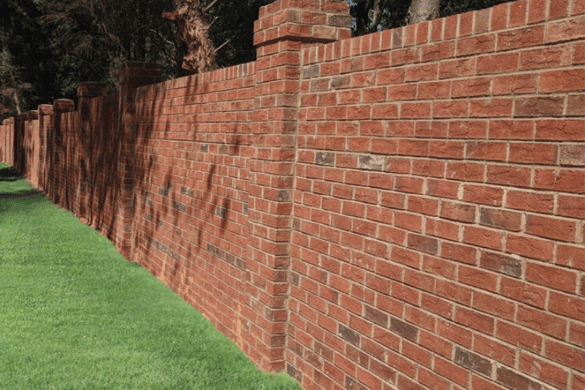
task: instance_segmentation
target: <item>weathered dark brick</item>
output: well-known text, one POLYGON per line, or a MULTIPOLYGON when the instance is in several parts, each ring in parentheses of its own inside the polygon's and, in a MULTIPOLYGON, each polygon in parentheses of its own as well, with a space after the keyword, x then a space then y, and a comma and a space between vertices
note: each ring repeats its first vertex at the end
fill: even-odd
POLYGON ((352 21, 352 17, 349 15, 343 15, 333 14, 335 15, 330 15, 328 18, 327 24, 330 26, 337 27, 351 27, 352 21))
POLYGON ((295 379, 296 381, 300 383, 302 379, 302 373, 295 368, 289 363, 287 363, 286 370, 288 375, 295 379))
POLYGON ((312 66, 307 66, 302 68, 301 74, 301 78, 306 79, 311 78, 319 76, 320 70, 320 66, 318 65, 310 65, 312 66))
POLYGON ((330 88, 334 90, 345 88, 349 87, 350 85, 351 80, 350 76, 336 76, 338 77, 333 77, 330 82, 330 88))
POLYGON ((496 381, 512 389, 517 390, 541 390, 541 385, 537 383, 522 375, 516 373, 504 367, 499 367, 497 370, 497 377, 496 381))
POLYGON ((346 376, 346 381, 345 388, 348 390, 367 390, 367 388, 358 382, 357 381, 356 379, 349 377, 351 376, 346 376))
POLYGON ((359 346, 360 342, 360 335, 356 332, 340 324, 338 326, 338 333, 340 337, 354 345, 359 346))
POLYGON ((360 155, 358 161, 358 168, 364 169, 381 171, 384 170, 385 164, 385 157, 376 155, 360 155))
POLYGON ((383 327, 387 327, 388 321, 388 315, 384 312, 380 310, 367 306, 365 306, 365 318, 383 327))
POLYGON ((409 234, 408 239, 408 247, 412 249, 418 250, 435 256, 438 252, 438 240, 433 238, 421 235, 413 234, 409 234))
POLYGON ((315 163, 318 165, 323 165, 332 166, 334 165, 335 157, 334 153, 328 152, 317 152, 316 155, 315 159, 315 163))
POLYGON ((418 329, 413 325, 409 324, 394 317, 391 317, 390 324, 390 330, 399 335, 413 342, 417 342, 418 333, 418 329))
POLYGON ((481 254, 480 267, 515 277, 520 277, 522 272, 522 264, 521 260, 508 256, 500 254, 483 251, 481 254))
POLYGON ((172 203, 173 210, 174 209, 178 211, 185 212, 186 210, 186 205, 182 203, 175 200, 173 200, 172 203))
POLYGON ((492 364, 489 360, 482 357, 469 351, 466 351, 458 347, 457 346, 455 356, 455 363, 456 363, 464 367, 487 376, 490 376, 492 372, 492 364))
POLYGON ((497 228, 500 228, 512 231, 521 231, 521 214, 517 212, 482 207, 480 210, 480 224, 486 226, 497 228))

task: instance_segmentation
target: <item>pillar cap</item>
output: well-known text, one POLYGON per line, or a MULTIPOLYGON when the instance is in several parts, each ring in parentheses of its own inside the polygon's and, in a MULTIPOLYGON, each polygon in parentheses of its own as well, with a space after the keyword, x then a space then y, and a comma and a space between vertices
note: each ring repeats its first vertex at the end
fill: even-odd
POLYGON ((260 9, 260 15, 254 26, 254 45, 258 47, 278 42, 284 40, 293 40, 305 43, 329 43, 351 37, 351 27, 352 19, 349 13, 349 6, 344 0, 279 0, 260 9))
POLYGON ((65 112, 74 111, 75 109, 75 105, 72 99, 55 99, 53 105, 53 110, 56 111, 65 112))
POLYGON ((107 89, 105 83, 91 82, 83 82, 79 83, 77 91, 77 97, 83 97, 90 98, 99 96, 103 96, 107 94, 107 89))

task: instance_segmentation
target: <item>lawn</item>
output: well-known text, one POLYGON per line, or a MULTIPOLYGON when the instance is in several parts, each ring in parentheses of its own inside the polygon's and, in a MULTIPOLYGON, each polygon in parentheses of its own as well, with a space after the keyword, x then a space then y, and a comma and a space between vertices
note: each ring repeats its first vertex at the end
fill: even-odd
POLYGON ((5 164, 0 164, 0 388, 5 389, 294 389, 301 389, 291 378, 283 374, 270 374, 259 371, 227 337, 217 332, 211 323, 161 282, 140 266, 125 260, 105 237, 78 221, 72 213, 54 206, 47 198, 5 164))

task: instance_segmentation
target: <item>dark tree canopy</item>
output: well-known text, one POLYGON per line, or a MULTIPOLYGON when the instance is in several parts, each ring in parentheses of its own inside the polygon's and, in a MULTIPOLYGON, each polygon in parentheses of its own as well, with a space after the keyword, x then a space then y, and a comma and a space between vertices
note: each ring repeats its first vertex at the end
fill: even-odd
MULTIPOLYGON (((162 14, 176 9, 179 0, 0 0, 0 120, 16 114, 18 110, 24 111, 35 109, 38 104, 50 103, 57 98, 76 98, 76 89, 79 83, 85 81, 106 82, 111 90, 117 88, 117 70, 125 61, 143 61, 161 63, 165 79, 188 74, 180 68, 187 48, 178 37, 176 24, 163 18, 162 14)), ((200 0, 204 7, 210 6, 206 16, 210 24, 209 35, 216 50, 215 66, 224 67, 255 60, 256 54, 253 44, 253 25, 260 7, 275 0, 200 0)), ((347 0, 354 19, 353 31, 355 36, 407 24, 409 8, 414 0, 347 0)), ((440 0, 439 17, 487 7, 512 0, 440 0)))

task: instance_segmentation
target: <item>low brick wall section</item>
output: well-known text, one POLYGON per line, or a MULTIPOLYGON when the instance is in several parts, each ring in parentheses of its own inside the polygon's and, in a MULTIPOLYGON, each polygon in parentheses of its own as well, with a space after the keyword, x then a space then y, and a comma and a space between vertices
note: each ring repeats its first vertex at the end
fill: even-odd
POLYGON ((256 62, 159 83, 160 66, 128 62, 120 72, 121 90, 108 96, 102 84, 80 84, 78 110, 66 99, 6 121, 0 127, 0 159, 18 168, 49 197, 107 236, 127 259, 140 263, 205 315, 263 370, 285 371, 308 389, 396 389, 585 390, 585 0, 520 0, 490 8, 350 39, 348 3, 332 0, 279 0, 261 9, 255 28, 256 62))

